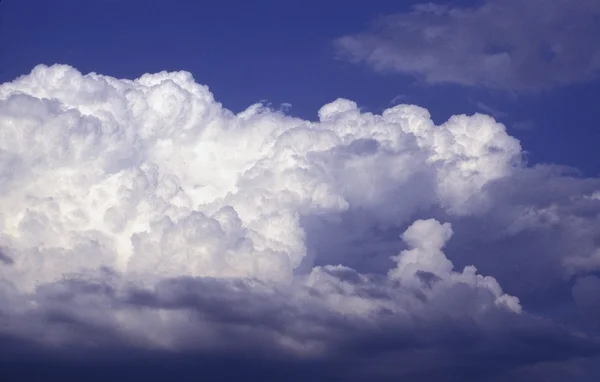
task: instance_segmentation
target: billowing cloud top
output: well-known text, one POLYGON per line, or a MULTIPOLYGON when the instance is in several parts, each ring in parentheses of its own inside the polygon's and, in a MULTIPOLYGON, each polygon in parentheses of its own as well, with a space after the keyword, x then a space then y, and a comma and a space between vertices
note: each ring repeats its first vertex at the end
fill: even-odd
POLYGON ((342 54, 353 61, 365 62, 378 70, 396 72, 418 76, 430 83, 454 83, 463 85, 515 91, 536 91, 556 86, 594 80, 600 75, 600 41, 596 38, 600 33, 600 3, 596 0, 487 0, 472 7, 457 7, 428 4, 416 5, 412 11, 383 17, 368 31, 339 38, 335 43, 342 54))
MULTIPOLYGON (((474 370, 479 377, 498 368, 512 370, 534 363, 597 354, 600 344, 589 335, 576 335, 549 320, 525 312, 517 297, 505 293, 495 277, 480 275, 472 264, 457 270, 443 248, 451 242, 455 224, 462 233, 472 222, 489 221, 494 233, 466 233, 463 240, 475 237, 484 243, 554 230, 561 234, 561 244, 577 243, 568 254, 547 253, 548 278, 592 272, 600 267, 596 228, 580 229, 581 225, 599 216, 577 212, 576 203, 598 208, 598 181, 569 178, 543 168, 531 169, 522 165, 520 143, 506 133, 504 126, 485 115, 455 116, 441 126, 434 126, 426 109, 411 105, 394 106, 380 115, 360 112, 355 102, 339 99, 320 108, 318 122, 304 121, 257 104, 236 115, 215 102, 211 93, 185 72, 147 74, 135 80, 121 80, 92 73, 85 76, 67 65, 37 66, 30 74, 0 86, 0 335, 19 343, 12 356, 18 357, 23 348, 73 350, 144 349, 251 357, 282 357, 295 362, 308 362, 337 375, 370 377, 372 367, 387 376, 430 375, 426 360, 439 362, 439 370, 468 370, 467 359, 490 356, 490 368, 474 370), (541 194, 534 184, 556 183, 563 190, 533 201, 530 194, 541 194), (341 359, 355 359, 360 370, 335 368, 341 359), (557 346, 554 351, 535 353, 540 340, 557 346), (363 271, 361 261, 384 265, 363 271), (507 360, 514 344, 523 352, 507 360), (394 368, 396 358, 406 361, 405 366, 394 368), (461 357, 447 359, 459 348, 461 357)), ((578 299, 596 285, 592 275, 576 288, 578 299)), ((477 259, 456 255, 462 264, 466 258, 490 265, 483 254, 477 259)), ((523 270, 533 269, 524 259, 523 270)))

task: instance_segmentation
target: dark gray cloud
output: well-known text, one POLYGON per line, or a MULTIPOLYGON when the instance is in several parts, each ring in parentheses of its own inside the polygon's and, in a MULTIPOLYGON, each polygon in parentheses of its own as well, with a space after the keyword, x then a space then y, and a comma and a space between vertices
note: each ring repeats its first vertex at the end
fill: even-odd
MULTIPOLYGON (((573 359, 600 354, 600 342, 590 337, 577 335, 549 321, 526 315, 516 315, 500 308, 480 309, 482 301, 489 299, 489 293, 464 283, 444 289, 419 311, 408 314, 385 312, 369 320, 357 319, 331 311, 318 303, 322 296, 297 300, 298 291, 266 289, 262 291, 251 281, 229 281, 201 278, 167 279, 150 289, 132 285, 120 285, 115 277, 112 284, 74 279, 39 287, 35 295, 36 309, 18 314, 2 308, 3 327, 0 336, 9 346, 0 359, 0 364, 15 377, 31 377, 32 371, 71 380, 88 373, 89 380, 102 377, 146 376, 151 381, 167 376, 176 377, 189 373, 202 373, 228 380, 263 377, 294 381, 312 377, 318 380, 376 381, 421 379, 428 381, 485 381, 493 377, 518 372, 521 368, 544 362, 553 367, 573 359), (178 335, 172 349, 150 347, 127 334, 115 316, 128 316, 137 326, 160 331, 159 325, 148 314, 157 315, 158 311, 183 318, 177 322, 178 335), (324 345, 323 351, 303 355, 287 350, 275 339, 280 335, 288 336, 298 343, 318 342, 324 345), (28 330, 20 336, 16 335, 15 325, 22 325, 28 330), (32 336, 37 324, 44 332, 43 337, 32 336)), ((362 280, 350 271, 331 271, 373 298, 392 298, 389 287, 381 285, 376 293, 374 280, 362 280)))
POLYGON ((600 75, 600 42, 597 37, 600 33, 600 3, 595 0, 488 0, 472 7, 448 6, 431 3, 415 6, 412 11, 383 17, 375 22, 370 30, 336 39, 336 46, 344 57, 357 62, 364 62, 380 71, 395 72, 417 76, 429 83, 453 83, 462 85, 514 91, 538 91, 556 86, 588 81, 595 79, 600 75))
POLYGON ((0 250, 0 262, 3 263, 5 264, 3 265, 11 265, 15 262, 14 261, 10 256, 9 257, 1 247, 0 250))

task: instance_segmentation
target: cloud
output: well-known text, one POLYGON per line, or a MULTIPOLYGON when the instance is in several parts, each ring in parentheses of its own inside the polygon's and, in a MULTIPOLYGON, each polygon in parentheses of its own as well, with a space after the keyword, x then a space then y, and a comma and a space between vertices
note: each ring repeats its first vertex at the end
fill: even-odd
POLYGON ((256 365, 268 365, 276 375, 281 364, 317 375, 352 380, 419 377, 443 382, 450 375, 480 380, 545 362, 554 367, 576 357, 592 357, 600 352, 598 341, 592 334, 579 334, 547 317, 532 315, 518 297, 530 288, 522 280, 544 287, 545 283, 597 271, 598 201, 590 196, 600 191, 599 179, 580 179, 549 166, 525 167, 519 142, 492 118, 481 114, 456 116, 436 127, 425 109, 412 105, 397 105, 380 114, 362 113, 354 102, 340 98, 320 108, 318 122, 305 121, 257 103, 237 115, 226 109, 187 72, 146 74, 135 80, 118 79, 93 73, 85 75, 66 65, 39 66, 27 75, 0 86, 0 260, 0 335, 14 345, 4 358, 22 362, 38 359, 117 362, 116 358, 135 363, 137 359, 168 359, 174 354, 201 360, 233 360, 259 374, 256 365), (518 265, 519 279, 507 277, 518 265))
POLYGON ((12 265, 14 262, 11 257, 10 257, 3 253, 2 249, 0 247, 0 262, 4 263, 6 265, 12 265))
POLYGON ((406 102, 409 98, 409 96, 405 94, 398 94, 389 101, 389 105, 394 106, 401 103, 406 103, 406 102))
POLYGON ((187 72, 146 75, 132 82, 92 74, 85 76, 66 66, 38 67, 29 75, 0 88, 3 127, 2 152, 2 230, 7 254, 20 253, 15 266, 3 271, 6 278, 24 287, 33 280, 56 281, 65 273, 104 266, 133 274, 171 276, 255 277, 265 280, 286 280, 307 255, 302 217, 333 215, 363 209, 380 224, 406 223, 417 209, 437 204, 453 214, 469 214, 486 208, 487 199, 483 187, 492 180, 507 176, 520 161, 519 141, 507 135, 504 127, 487 116, 456 116, 436 129, 424 108, 403 105, 387 110, 383 115, 361 114, 353 101, 339 100, 324 106, 319 113, 321 120, 318 124, 291 118, 257 104, 236 115, 221 107, 204 86, 197 85, 187 72), (37 257, 45 257, 44 267, 38 267, 37 257))
MULTIPOLYGON (((253 376, 261 371, 248 366, 267 365, 269 373, 277 373, 282 364, 307 372, 349 380, 367 380, 376 375, 387 378, 419 377, 442 381, 451 373, 452 378, 481 378, 541 361, 553 362, 600 353, 600 342, 574 334, 550 321, 523 314, 517 299, 503 294, 494 278, 477 275, 473 266, 456 273, 440 249, 452 234, 451 226, 430 219, 415 221, 402 236, 411 248, 397 255, 397 267, 390 271, 389 277, 362 274, 343 266, 319 267, 291 284, 266 284, 255 281, 187 277, 163 280, 150 287, 126 284, 113 273, 40 285, 25 306, 4 316, 12 334, 37 340, 61 362, 97 363, 111 366, 135 363, 137 356, 147 360, 156 357, 162 363, 169 362, 172 354, 197 360, 195 368, 203 369, 207 359, 227 360, 247 368, 253 376)), ((14 362, 31 362, 37 354, 9 354, 14 362)))
POLYGON ((458 7, 438 5, 432 3, 417 5, 411 11, 382 17, 367 31, 342 37, 336 40, 336 46, 342 56, 352 61, 366 63, 378 71, 399 73, 416 76, 431 84, 448 83, 512 91, 538 91, 558 86, 594 80, 600 75, 600 42, 594 37, 600 33, 600 6, 596 0, 554 0, 548 1, 526 0, 488 0, 471 7, 458 7))
POLYGON ((503 112, 492 107, 480 101, 475 101, 475 105, 484 112, 492 116, 497 119, 499 119, 503 118, 507 116, 507 113, 503 112))

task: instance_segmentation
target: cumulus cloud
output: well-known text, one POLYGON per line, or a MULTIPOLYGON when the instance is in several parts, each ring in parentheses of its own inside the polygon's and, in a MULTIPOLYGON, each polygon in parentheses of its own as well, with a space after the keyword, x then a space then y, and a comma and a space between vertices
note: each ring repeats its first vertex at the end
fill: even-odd
POLYGON ((548 1, 528 0, 487 0, 470 7, 437 5, 433 3, 417 5, 411 11, 382 17, 367 31, 342 37, 336 40, 336 45, 342 55, 353 61, 366 63, 378 71, 402 73, 419 77, 430 83, 451 83, 513 91, 538 91, 557 86, 593 80, 600 74, 600 44, 595 37, 600 33, 600 4, 595 0, 552 0, 548 1))
POLYGON ((387 110, 383 115, 361 114, 353 101, 338 100, 320 109, 320 123, 306 122, 254 105, 236 116, 215 102, 207 88, 196 84, 188 73, 146 75, 135 81, 114 79, 94 74, 84 76, 67 66, 37 67, 31 74, 0 87, 2 122, 2 229, 7 255, 18 252, 19 258, 14 267, 3 269, 3 276, 23 287, 35 281, 57 281, 65 272, 105 266, 133 274, 156 274, 167 276, 255 277, 266 280, 288 279, 306 255, 305 233, 301 223, 302 217, 332 215, 362 208, 383 225, 407 221, 418 208, 438 204, 453 214, 468 214, 487 208, 485 184, 509 174, 520 159, 520 143, 506 134, 504 127, 485 115, 457 116, 436 128, 423 108, 404 105, 387 110))
MULTIPOLYGON (((319 122, 304 121, 257 103, 237 115, 218 104, 206 86, 198 85, 187 72, 147 74, 135 80, 117 79, 93 73, 84 75, 67 65, 37 66, 30 74, 0 86, 0 335, 13 344, 6 356, 16 360, 31 351, 75 357, 93 352, 112 354, 117 350, 172 352, 267 362, 272 358, 349 378, 421 376, 443 381, 449 370, 473 378, 544 361, 554 363, 600 353, 598 340, 528 313, 516 293, 507 293, 498 281, 511 270, 500 266, 510 260, 521 265, 529 280, 534 280, 541 257, 545 255, 543 277, 555 280, 598 270, 596 239, 600 204, 592 195, 600 190, 598 179, 578 179, 547 168, 528 168, 522 163, 520 143, 492 118, 481 114, 456 116, 436 127, 425 109, 412 105, 398 105, 378 115, 361 112, 355 102, 339 99, 319 109, 319 122), (494 253, 498 243, 512 243, 508 253, 494 253), (472 368, 472 359, 485 359, 488 366, 472 368), (554 350, 538 349, 540 342, 552 344, 554 350), (356 368, 338 368, 352 359, 356 368), (536 235, 552 237, 539 242, 536 235)), ((513 292, 525 290, 507 280, 513 292)))

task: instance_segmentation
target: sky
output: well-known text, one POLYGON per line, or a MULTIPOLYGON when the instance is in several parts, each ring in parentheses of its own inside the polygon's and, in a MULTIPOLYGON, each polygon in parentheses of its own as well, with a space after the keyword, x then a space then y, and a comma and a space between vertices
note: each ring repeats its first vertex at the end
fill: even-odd
POLYGON ((597 381, 600 374, 600 157, 597 153, 600 89, 600 2, 596 0, 310 1, 215 2, 134 0, 75 1, 3 0, 0 4, 0 343, 0 372, 20 380, 88 380, 239 379, 343 381, 597 381))

